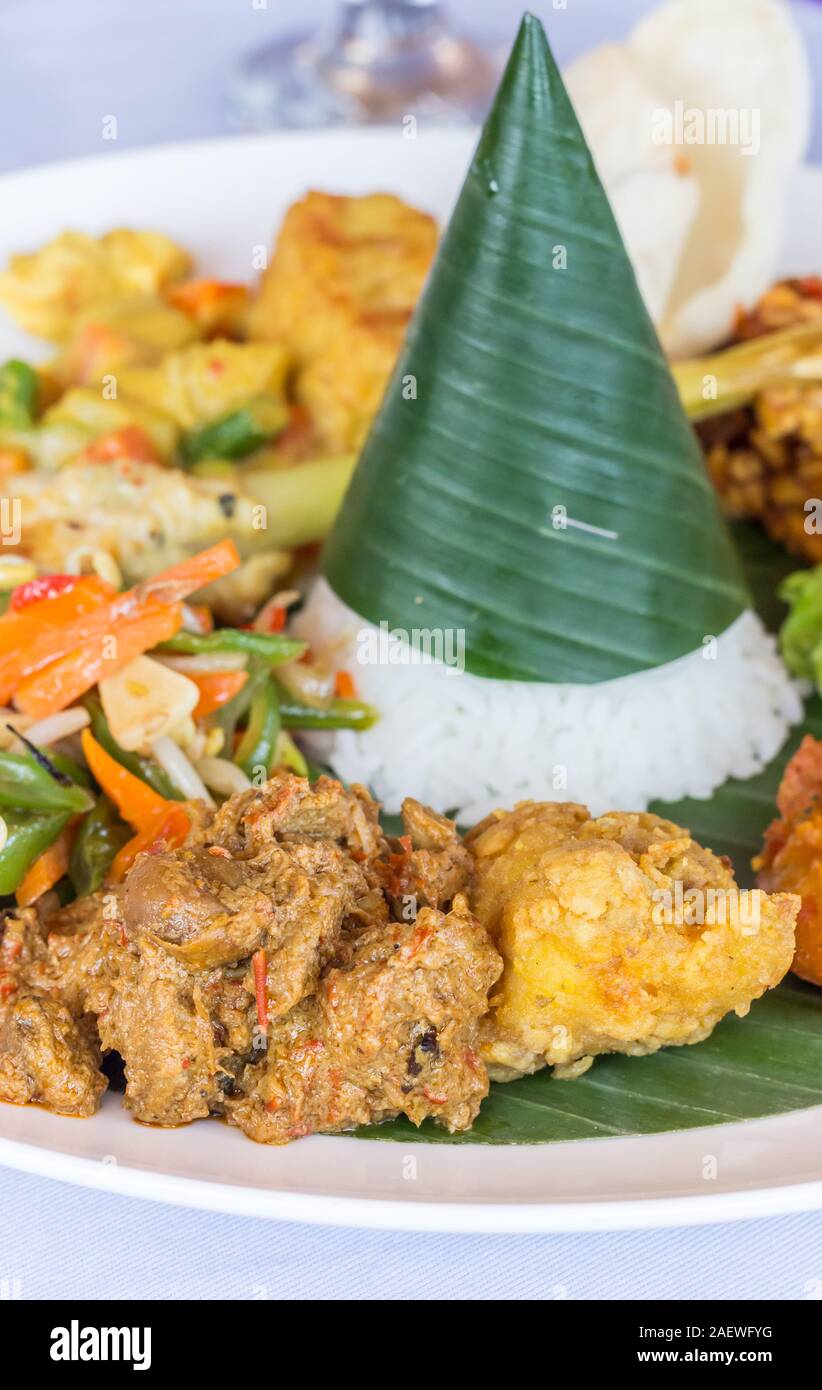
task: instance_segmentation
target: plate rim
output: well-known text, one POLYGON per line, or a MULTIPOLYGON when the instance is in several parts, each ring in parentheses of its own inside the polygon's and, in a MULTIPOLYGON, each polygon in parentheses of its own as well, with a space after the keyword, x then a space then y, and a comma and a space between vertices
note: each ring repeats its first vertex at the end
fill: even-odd
MULTIPOLYGON (((310 144, 320 138, 329 143, 348 144, 354 139, 363 142, 398 142, 398 131, 395 125, 377 123, 361 127, 308 127, 300 129, 215 135, 114 149, 74 156, 63 160, 46 161, 25 167, 0 171, 0 189, 13 182, 24 182, 82 171, 93 172, 98 165, 102 172, 116 165, 161 157, 178 158, 192 151, 217 153, 229 147, 285 143, 310 144)), ((479 139, 480 127, 473 125, 438 125, 434 122, 425 126, 425 136, 451 142, 455 145, 479 139)), ((822 163, 815 165, 805 163, 802 168, 816 168, 822 171, 822 163)))
MULTIPOLYGON (((447 1234, 492 1234, 529 1235, 660 1229, 709 1225, 822 1210, 822 1179, 709 1194, 554 1203, 418 1201, 305 1193, 161 1173, 123 1163, 112 1164, 0 1136, 0 1167, 75 1186, 177 1207, 304 1225, 355 1229, 412 1231, 447 1234)), ((607 1145, 609 1138, 576 1142, 607 1145)), ((706 1126, 708 1132, 728 1126, 706 1126)))

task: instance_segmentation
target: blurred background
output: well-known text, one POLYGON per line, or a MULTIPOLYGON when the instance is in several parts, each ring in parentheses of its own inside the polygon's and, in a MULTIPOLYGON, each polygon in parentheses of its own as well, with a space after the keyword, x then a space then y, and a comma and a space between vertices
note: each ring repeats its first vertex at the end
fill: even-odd
MULTIPOLYGON (((446 122, 481 116, 496 65, 515 33, 524 6, 519 0, 235 0, 0 0, 0 171, 112 149, 103 139, 103 119, 116 116, 118 149, 277 126, 393 119, 415 109, 429 119, 446 122), (428 85, 439 89, 414 99, 411 94, 428 85)), ((621 36, 655 0, 531 0, 530 8, 546 22, 559 62, 566 62, 595 43, 621 36)), ((807 40, 814 71, 822 73, 822 5, 816 0, 788 0, 807 40)), ((810 158, 822 161, 822 114, 816 109, 810 158)))

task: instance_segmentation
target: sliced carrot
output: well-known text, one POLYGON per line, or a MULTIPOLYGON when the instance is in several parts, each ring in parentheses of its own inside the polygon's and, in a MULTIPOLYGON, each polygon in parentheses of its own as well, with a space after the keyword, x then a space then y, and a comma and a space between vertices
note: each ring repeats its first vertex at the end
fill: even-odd
POLYGON ((180 630, 183 620, 182 604, 154 604, 145 609, 129 622, 104 635, 94 637, 21 681, 14 693, 14 706, 37 720, 63 710, 87 692, 103 678, 113 675, 133 659, 172 637, 180 630))
POLYGON ((120 882, 131 867, 140 853, 161 853, 167 850, 177 848, 184 844, 191 827, 189 816, 181 803, 166 802, 167 811, 146 828, 140 831, 117 852, 109 875, 112 882, 120 882))
POLYGON ((86 463, 105 463, 120 459, 151 462, 159 462, 160 458, 155 445, 149 434, 141 426, 131 425, 101 436, 86 447, 79 456, 79 461, 86 463))
POLYGON ((236 546, 233 541, 226 539, 197 554, 161 572, 139 587, 144 594, 162 597, 164 602, 171 603, 184 600, 191 594, 238 568, 241 562, 236 546))
MULTIPOLYGON (((69 658, 69 668, 78 669, 88 662, 90 653, 102 657, 103 639, 119 636, 124 626, 145 619, 148 637, 151 632, 151 618, 161 606, 170 606, 174 615, 172 630, 150 640, 143 646, 131 644, 130 655, 137 655, 177 631, 182 622, 181 609, 175 607, 196 590, 229 573, 241 563, 234 542, 226 540, 162 572, 149 581, 98 604, 94 611, 60 610, 64 621, 56 622, 58 611, 54 606, 64 599, 69 605, 80 586, 58 599, 46 600, 46 607, 35 605, 20 615, 9 615, 0 621, 0 702, 7 703, 29 677, 51 663, 69 658), (4 624, 15 617, 18 621, 4 630, 4 624)), ((74 699, 90 687, 75 676, 65 687, 75 690, 74 699)), ((97 670, 113 675, 117 666, 101 666, 97 670)), ((64 708, 70 699, 53 705, 50 712, 64 708)), ((53 698, 62 699, 55 689, 53 698)))
POLYGON ((344 670, 341 670, 336 673, 335 680, 335 693, 338 698, 356 698, 356 689, 354 681, 350 673, 344 670))
POLYGON ((36 901, 59 882, 68 869, 72 844, 77 828, 67 826, 51 846, 47 849, 34 861, 16 890, 16 899, 19 907, 27 907, 36 901))
POLYGON ((49 609, 40 614, 41 605, 34 606, 20 615, 27 620, 26 627, 17 626, 17 640, 26 642, 24 650, 12 650, 0 659, 0 698, 6 701, 21 681, 61 658, 74 654, 80 647, 115 636, 126 624, 138 620, 145 614, 156 612, 169 605, 158 596, 149 601, 135 589, 117 595, 109 588, 106 601, 97 604, 95 608, 79 612, 58 627, 52 620, 58 600, 49 601, 49 609))
POLYGON ((243 670, 208 673, 189 673, 189 677, 197 685, 200 692, 200 697, 192 716, 197 720, 203 718, 220 708, 238 693, 247 680, 247 672, 243 670))
POLYGON ((81 742, 87 765, 101 788, 117 807, 122 817, 138 831, 156 827, 170 807, 180 804, 167 800, 111 756, 86 728, 82 731, 81 742))
POLYGON ((62 586, 63 591, 49 594, 47 587, 41 597, 30 597, 41 581, 32 581, 31 585, 21 586, 13 593, 9 610, 0 620, 0 667, 5 654, 22 655, 21 648, 27 648, 36 635, 48 628, 59 629, 71 621, 95 611, 110 601, 116 592, 112 586, 95 575, 76 577, 70 587, 62 586))
POLYGON ((116 882, 121 880, 140 852, 157 852, 184 844, 190 829, 190 818, 183 804, 165 799, 108 754, 86 728, 82 735, 83 752, 90 770, 102 789, 116 805, 122 816, 138 833, 119 850, 113 862, 110 878, 116 882))

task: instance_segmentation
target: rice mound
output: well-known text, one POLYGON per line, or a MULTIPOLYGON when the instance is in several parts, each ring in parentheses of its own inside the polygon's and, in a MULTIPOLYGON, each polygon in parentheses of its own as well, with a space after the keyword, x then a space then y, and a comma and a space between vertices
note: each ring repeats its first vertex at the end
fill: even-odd
POLYGON ((724 633, 703 648, 653 670, 593 685, 560 685, 494 680, 420 661, 420 652, 406 651, 406 662, 361 663, 371 633, 376 651, 378 630, 341 602, 324 579, 318 580, 295 626, 316 653, 328 652, 335 665, 353 673, 359 695, 380 710, 380 721, 365 734, 346 730, 308 737, 311 755, 330 764, 341 779, 365 783, 390 813, 409 795, 468 824, 524 799, 583 802, 595 816, 611 809, 642 810, 653 800, 675 801, 683 797, 707 798, 730 776, 746 778, 761 770, 782 746, 791 725, 802 719, 802 698, 778 656, 776 643, 753 610, 746 610, 724 633))

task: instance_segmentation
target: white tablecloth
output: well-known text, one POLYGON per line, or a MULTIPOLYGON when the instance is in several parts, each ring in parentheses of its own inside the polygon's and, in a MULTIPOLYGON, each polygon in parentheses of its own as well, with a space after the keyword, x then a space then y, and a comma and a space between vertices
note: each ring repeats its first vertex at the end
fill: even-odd
MULTIPOLYGON (((822 1214, 687 1230, 600 1235, 516 1238, 415 1235, 308 1228, 181 1210, 86 1191, 0 1169, 0 1298, 212 1298, 452 1299, 518 1298, 635 1299, 800 1299, 822 1297, 822 1214)), ((328 15, 334 0, 269 0, 267 8, 255 8, 251 0, 2 0, 0 7, 0 170, 101 150, 101 119, 115 113, 122 148, 220 133, 226 129, 222 89, 232 61, 247 48, 328 15)), ((561 61, 598 38, 617 36, 650 0, 569 0, 566 11, 555 11, 551 0, 532 0, 530 7, 547 19, 561 61)), ((452 9, 502 35, 513 32, 521 7, 517 0, 452 0, 452 9)), ((815 66, 822 80, 822 26, 811 12, 802 21, 816 37, 815 66)), ((822 132, 816 130, 813 155, 822 159, 822 132)))
POLYGON ((708 1228, 543 1237, 417 1235, 304 1227, 185 1210, 73 1188, 63 1184, 0 1170, 0 1298, 16 1292, 25 1299, 68 1298, 430 1300, 455 1299, 763 1299, 798 1300, 822 1298, 822 1215, 729 1224, 708 1228))

